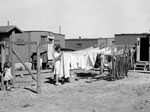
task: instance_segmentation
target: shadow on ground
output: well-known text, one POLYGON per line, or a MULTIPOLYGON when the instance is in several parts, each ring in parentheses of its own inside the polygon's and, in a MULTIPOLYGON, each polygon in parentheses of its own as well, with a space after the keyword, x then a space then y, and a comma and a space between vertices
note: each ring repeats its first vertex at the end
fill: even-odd
POLYGON ((99 74, 88 72, 86 73, 82 72, 78 72, 80 73, 76 73, 76 76, 80 78, 80 79, 84 79, 93 78, 97 76, 99 74))
POLYGON ((54 79, 52 77, 49 77, 45 79, 47 80, 43 82, 45 83, 54 84, 55 84, 54 79))
POLYGON ((27 88, 27 87, 23 89, 28 90, 34 93, 37 93, 37 91, 31 88, 27 88))
POLYGON ((80 78, 78 79, 90 79, 94 81, 105 80, 106 80, 106 76, 104 75, 99 74, 90 72, 85 72, 87 73, 79 72, 81 73, 76 73, 76 76, 80 78))

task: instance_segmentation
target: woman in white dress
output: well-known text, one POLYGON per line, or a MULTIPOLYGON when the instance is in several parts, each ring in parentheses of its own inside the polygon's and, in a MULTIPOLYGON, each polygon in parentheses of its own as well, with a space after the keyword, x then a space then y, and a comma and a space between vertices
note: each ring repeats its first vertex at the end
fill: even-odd
POLYGON ((62 53, 60 53, 61 49, 59 46, 56 46, 55 49, 53 56, 54 60, 54 75, 55 83, 56 85, 60 85, 59 80, 60 75, 61 77, 61 59, 62 53))

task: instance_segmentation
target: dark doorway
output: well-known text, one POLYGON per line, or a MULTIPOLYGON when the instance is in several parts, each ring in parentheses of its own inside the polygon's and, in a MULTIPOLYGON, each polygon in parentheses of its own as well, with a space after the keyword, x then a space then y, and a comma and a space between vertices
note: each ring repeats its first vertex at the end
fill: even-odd
POLYGON ((141 38, 140 41, 140 61, 149 61, 149 38, 141 38))

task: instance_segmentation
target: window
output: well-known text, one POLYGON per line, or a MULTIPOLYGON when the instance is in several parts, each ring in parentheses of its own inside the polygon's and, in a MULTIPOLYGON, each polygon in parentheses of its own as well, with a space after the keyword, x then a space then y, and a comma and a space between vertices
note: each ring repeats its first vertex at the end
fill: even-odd
POLYGON ((60 45, 60 40, 55 40, 54 43, 54 45, 60 45))
MULTIPOLYGON (((47 40, 47 36, 41 36, 41 42, 46 42, 47 40)), ((48 48, 47 47, 47 45, 46 44, 42 44, 41 48, 44 49, 48 48)))
POLYGON ((41 42, 45 42, 47 38, 47 36, 41 36, 41 42))
POLYGON ((48 39, 50 44, 52 44, 53 39, 49 39, 51 38, 48 39))
POLYGON ((82 43, 76 43, 76 48, 82 48, 82 43))
POLYGON ((115 43, 115 41, 112 41, 112 45, 116 44, 115 43))
POLYGON ((80 43, 75 44, 79 47, 83 45, 80 43))

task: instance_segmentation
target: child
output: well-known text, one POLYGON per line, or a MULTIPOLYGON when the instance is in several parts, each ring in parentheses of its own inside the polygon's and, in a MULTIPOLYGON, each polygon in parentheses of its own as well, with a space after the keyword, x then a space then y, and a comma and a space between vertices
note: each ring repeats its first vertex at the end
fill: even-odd
POLYGON ((6 90, 9 90, 11 88, 10 85, 11 83, 12 85, 13 77, 11 73, 11 69, 10 64, 9 62, 5 62, 4 67, 3 71, 4 69, 3 75, 4 79, 4 83, 6 87, 6 90))

